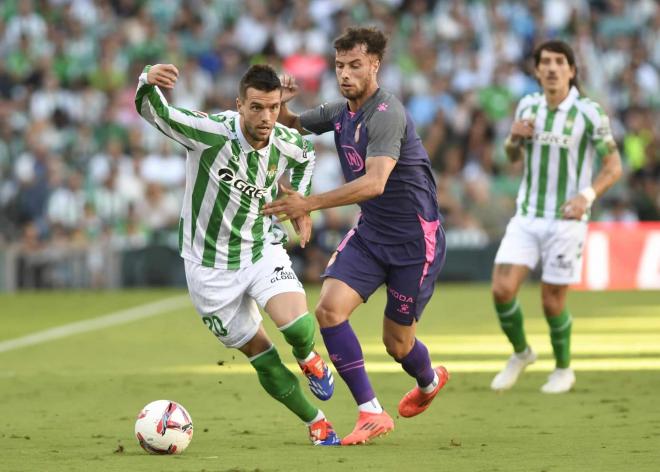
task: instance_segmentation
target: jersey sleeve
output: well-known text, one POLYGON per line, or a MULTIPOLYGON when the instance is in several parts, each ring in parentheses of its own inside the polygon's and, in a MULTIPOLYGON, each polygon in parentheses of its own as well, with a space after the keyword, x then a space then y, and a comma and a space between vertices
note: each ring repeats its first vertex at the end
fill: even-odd
POLYGON ((303 128, 310 132, 318 135, 333 130, 333 125, 332 120, 340 114, 342 110, 346 105, 346 101, 337 101, 325 103, 315 108, 303 112, 300 116, 300 121, 303 128))
POLYGON ((312 176, 315 164, 315 154, 313 145, 311 141, 307 139, 303 139, 303 148, 297 159, 293 159, 289 161, 290 175, 290 180, 292 188, 297 192, 305 196, 311 195, 311 186, 312 176))
POLYGON ((591 136, 591 142, 598 156, 601 158, 614 152, 617 150, 616 143, 612 133, 609 117, 606 115, 601 106, 594 102, 592 103, 596 112, 592 114, 592 120, 593 126, 591 136))
POLYGON ((403 107, 400 103, 389 101, 384 109, 378 108, 370 118, 367 124, 368 138, 369 139, 366 152, 366 158, 377 156, 387 156, 398 160, 400 156, 401 145, 405 136, 406 128, 406 115, 403 107))
POLYGON ((178 142, 188 149, 198 149, 223 144, 226 140, 226 136, 220 127, 204 113, 170 106, 158 87, 147 83, 147 73, 150 66, 146 66, 139 78, 135 99, 136 110, 146 121, 170 138, 178 142))

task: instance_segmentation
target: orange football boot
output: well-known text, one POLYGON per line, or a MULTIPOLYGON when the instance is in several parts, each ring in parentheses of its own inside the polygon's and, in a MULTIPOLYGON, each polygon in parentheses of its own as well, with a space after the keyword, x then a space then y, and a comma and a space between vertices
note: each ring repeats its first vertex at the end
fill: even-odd
POLYGON ((434 398, 444 386, 449 378, 449 374, 444 366, 439 366, 434 369, 438 377, 438 384, 432 392, 428 393, 424 392, 417 386, 405 395, 400 402, 398 407, 399 415, 406 418, 415 416, 426 410, 430 405, 434 398))

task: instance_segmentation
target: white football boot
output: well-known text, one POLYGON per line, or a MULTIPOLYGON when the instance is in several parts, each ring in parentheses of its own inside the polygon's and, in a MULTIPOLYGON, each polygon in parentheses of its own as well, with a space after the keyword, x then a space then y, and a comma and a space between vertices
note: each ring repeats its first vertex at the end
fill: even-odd
POLYGON ((519 376, 525 369, 529 365, 535 362, 537 355, 529 346, 523 352, 512 354, 507 363, 504 369, 495 376, 491 383, 491 389, 498 391, 508 390, 515 384, 519 376))
POLYGON ((574 385, 576 380, 575 375, 573 370, 569 368, 556 368, 549 376, 547 382, 541 388, 541 392, 549 394, 556 394, 565 393, 571 390, 574 385))

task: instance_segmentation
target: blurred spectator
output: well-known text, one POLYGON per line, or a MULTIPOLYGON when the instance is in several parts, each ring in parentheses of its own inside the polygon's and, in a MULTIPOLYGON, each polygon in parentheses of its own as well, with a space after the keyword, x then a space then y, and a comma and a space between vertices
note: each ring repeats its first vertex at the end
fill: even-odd
MULTIPOLYGON (((523 166, 507 162, 500 146, 509 129, 515 105, 522 95, 538 90, 529 55, 535 43, 552 36, 566 39, 576 49, 583 91, 605 106, 626 167, 627 177, 594 211, 594 217, 606 221, 659 220, 660 214, 660 10, 656 0, 624 0, 580 1, 556 0, 471 2, 426 0, 384 0, 361 2, 346 0, 203 0, 162 2, 154 0, 88 1, 51 1, 13 0, 2 3, 0 25, 0 244, 17 244, 27 251, 38 251, 53 245, 96 248, 88 263, 96 284, 104 283, 101 273, 109 245, 132 247, 148 244, 155 232, 176 235, 185 176, 185 150, 168 146, 158 133, 145 127, 132 107, 138 73, 149 63, 172 62, 180 69, 179 81, 167 98, 178 107, 214 112, 234 108, 239 79, 251 62, 266 60, 298 77, 303 91, 290 106, 299 108, 337 98, 332 40, 348 24, 375 24, 387 31, 390 38, 386 59, 380 68, 380 85, 404 99, 432 160, 449 244, 479 246, 499 237, 512 211, 523 166)), ((298 255, 310 280, 319 275, 339 238, 355 221, 356 207, 316 214, 314 242, 298 255)), ((343 179, 331 144, 316 138, 317 162, 313 190, 320 193, 337 187, 343 179)), ((36 263, 33 279, 63 282, 70 274, 63 266, 51 273, 36 263)))
POLYGON ((598 221, 607 222, 612 222, 635 223, 639 221, 636 213, 630 208, 629 203, 625 198, 616 196, 606 199, 604 203, 607 208, 598 216, 598 221))

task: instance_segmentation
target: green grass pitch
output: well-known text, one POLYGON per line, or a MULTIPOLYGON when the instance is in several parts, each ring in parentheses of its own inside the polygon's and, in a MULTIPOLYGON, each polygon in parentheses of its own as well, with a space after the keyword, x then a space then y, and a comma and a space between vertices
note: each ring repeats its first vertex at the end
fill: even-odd
MULTIPOLYGON (((539 287, 527 286, 520 294, 529 340, 541 357, 509 392, 497 394, 489 390, 490 379, 510 355, 506 339, 500 332, 486 285, 439 285, 419 325, 418 336, 429 346, 434 362, 445 364, 453 377, 428 411, 416 418, 405 419, 394 416, 400 398, 414 383, 386 354, 380 340, 385 293, 380 291, 353 315, 352 324, 362 342, 371 378, 382 405, 395 417, 395 431, 365 446, 314 449, 309 443, 305 426, 261 390, 254 374, 238 351, 224 349, 208 332, 181 290, 105 292, 42 292, 0 296, 0 398, 1 402, 0 471, 405 471, 660 471, 660 292, 571 293, 568 304, 574 316, 573 365, 578 376, 575 391, 563 396, 546 396, 538 392, 552 366, 550 345, 541 311, 539 287), (143 405, 158 398, 180 401, 192 415, 195 430, 192 443, 182 456, 149 456, 141 450, 133 436, 134 418, 143 405), (171 311, 121 324, 82 329, 75 334, 45 341, 37 336, 30 345, 18 346, 15 340, 35 333, 99 317, 174 296, 171 311)), ((355 405, 339 376, 334 398, 320 405, 341 435, 351 431, 356 417, 355 405)), ((266 325, 287 362, 293 360, 280 336, 267 319, 266 325)), ((318 288, 308 289, 310 307, 316 304, 318 288)), ((321 339, 317 338, 319 350, 325 355, 321 339)))

